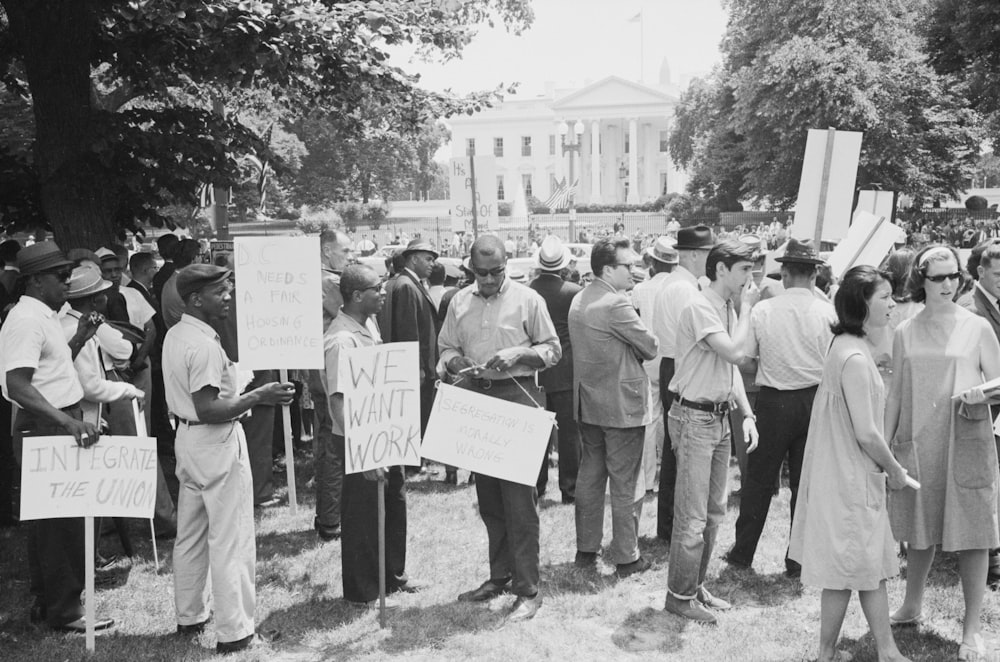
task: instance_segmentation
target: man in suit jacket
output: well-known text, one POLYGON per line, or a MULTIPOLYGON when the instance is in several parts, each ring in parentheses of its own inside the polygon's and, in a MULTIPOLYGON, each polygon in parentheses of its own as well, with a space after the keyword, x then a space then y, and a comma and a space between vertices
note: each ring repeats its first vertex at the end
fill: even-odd
POLYGON ((421 435, 426 428, 434 396, 434 385, 437 379, 436 366, 438 355, 438 332, 436 307, 423 281, 428 278, 438 256, 436 250, 427 242, 419 238, 410 241, 403 253, 403 269, 392 279, 386 283, 386 301, 378 317, 379 327, 387 342, 399 342, 416 341, 419 346, 421 435))
POLYGON ((640 556, 638 546, 638 528, 642 502, 635 493, 641 465, 645 427, 649 420, 647 402, 649 385, 642 362, 657 357, 658 341, 642 322, 623 292, 632 285, 630 267, 638 257, 631 249, 627 237, 599 240, 592 249, 591 264, 596 279, 574 298, 569 313, 569 331, 573 352, 574 412, 582 433, 583 449, 576 493, 577 566, 586 568, 595 565, 603 533, 605 487, 610 479, 612 518, 612 538, 608 555, 622 577, 648 569, 650 563, 640 556))
MULTIPOLYGON (((573 358, 569 330, 568 317, 572 299, 583 288, 562 278, 561 272, 568 267, 572 255, 556 235, 549 235, 544 240, 536 256, 536 265, 540 273, 528 286, 543 298, 558 335, 562 351, 562 357, 556 365, 539 373, 539 384, 544 387, 547 397, 546 409, 555 414, 557 426, 551 432, 556 441, 559 455, 559 485, 562 495, 562 503, 574 503, 577 476, 581 451, 581 442, 579 429, 573 415, 573 358)), ((540 497, 544 493, 548 475, 547 456, 543 462, 537 486, 540 497)))

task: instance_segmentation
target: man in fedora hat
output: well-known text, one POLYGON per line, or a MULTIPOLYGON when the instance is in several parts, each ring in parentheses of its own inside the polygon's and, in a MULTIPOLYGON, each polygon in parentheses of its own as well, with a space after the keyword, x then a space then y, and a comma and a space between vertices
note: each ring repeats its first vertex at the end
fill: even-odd
MULTIPOLYGON (((425 240, 417 238, 410 241, 402 252, 403 268, 396 277, 387 282, 385 303, 378 315, 379 326, 387 342, 417 342, 419 347, 420 385, 420 410, 421 436, 426 427, 434 397, 434 385, 437 379, 436 366, 438 357, 436 307, 424 283, 429 277, 438 256, 437 251, 425 240)), ((452 469, 446 475, 447 482, 455 482, 457 475, 452 469)))
MULTIPOLYGON (((0 384, 5 398, 21 407, 14 421, 14 457, 20 461, 24 436, 51 435, 71 435, 81 447, 89 447, 98 441, 98 428, 92 423, 83 421, 82 401, 84 393, 72 361, 96 331, 98 325, 90 318, 81 320, 68 342, 57 314, 66 301, 72 264, 54 242, 40 242, 24 248, 18 253, 17 262, 24 285, 24 294, 9 314, 0 331, 0 384)), ((84 587, 84 526, 82 518, 57 518, 31 521, 28 532, 28 557, 30 588, 34 601, 29 614, 33 622, 46 622, 55 629, 84 632, 86 628, 80 597, 84 587)), ((101 617, 93 623, 95 630, 105 629, 115 624, 112 619, 101 617)))
MULTIPOLYGON (((786 456, 789 464, 790 512, 794 513, 813 400, 822 377, 824 359, 832 338, 830 326, 837 319, 833 306, 813 295, 817 267, 823 264, 810 240, 793 240, 789 240, 784 256, 775 259, 780 263, 784 293, 755 305, 750 314, 750 331, 745 354, 758 357, 757 383, 760 387, 755 409, 761 434, 758 448, 748 456, 747 476, 741 488, 740 512, 736 525, 736 541, 725 558, 731 565, 750 568, 768 513, 776 482, 786 456)), ((794 577, 800 574, 800 564, 786 557, 786 574, 794 577)))
POLYGON ((656 357, 658 340, 644 325, 624 294, 631 286, 632 277, 630 269, 637 257, 626 238, 600 239, 594 246, 590 258, 595 279, 574 298, 569 314, 569 332, 574 348, 574 412, 580 427, 582 439, 582 457, 577 481, 576 510, 577 567, 593 567, 600 549, 603 533, 605 494, 610 482, 612 537, 606 555, 608 561, 616 564, 616 573, 622 577, 649 569, 650 563, 639 554, 638 533, 643 494, 635 494, 640 475, 645 427, 649 423, 648 400, 648 383, 642 363, 656 357))
MULTIPOLYGON (((657 313, 656 302, 658 292, 664 288, 668 281, 670 275, 678 264, 679 256, 675 248, 675 240, 667 235, 660 235, 644 253, 650 264, 651 278, 635 285, 632 291, 632 300, 644 325, 655 334, 657 313)), ((643 363, 650 385, 650 406, 651 422, 646 425, 641 476, 644 490, 652 490, 656 484, 656 473, 658 461, 664 442, 664 412, 660 390, 660 364, 662 360, 658 353, 657 357, 643 363)))
MULTIPOLYGON (((675 396, 668 387, 674 375, 676 352, 676 331, 681 312, 698 294, 701 280, 705 278, 705 267, 708 253, 715 242, 715 236, 708 226, 700 225, 679 230, 674 248, 678 256, 678 263, 665 283, 657 292, 653 307, 653 321, 651 329, 659 340, 659 379, 661 404, 665 415, 669 411, 675 396)), ((657 537, 670 542, 673 522, 676 463, 668 426, 664 424, 664 439, 661 460, 657 512, 657 537)))
POLYGON ((211 614, 209 595, 214 596, 214 609, 219 653, 237 652, 255 644, 255 550, 252 477, 244 434, 238 418, 257 404, 288 405, 295 394, 293 384, 272 382, 240 395, 236 368, 226 355, 215 327, 229 315, 231 271, 222 267, 199 263, 184 267, 175 273, 177 292, 185 306, 179 322, 167 331, 163 349, 163 368, 166 403, 178 422, 175 449, 177 461, 176 474, 180 485, 177 528, 173 559, 177 631, 183 635, 202 632, 211 614))
MULTIPOLYGON (((572 411, 573 392, 573 359, 568 322, 569 309, 573 298, 583 288, 564 279, 562 274, 568 267, 573 255, 556 235, 547 235, 535 256, 535 265, 540 273, 528 286, 542 297, 557 333, 562 351, 562 357, 556 365, 539 373, 539 383, 546 391, 546 409, 556 414, 556 425, 552 431, 559 454, 558 477, 562 503, 569 504, 574 502, 581 447, 579 430, 572 411)), ((536 486, 540 495, 546 490, 548 476, 547 453, 536 486)))

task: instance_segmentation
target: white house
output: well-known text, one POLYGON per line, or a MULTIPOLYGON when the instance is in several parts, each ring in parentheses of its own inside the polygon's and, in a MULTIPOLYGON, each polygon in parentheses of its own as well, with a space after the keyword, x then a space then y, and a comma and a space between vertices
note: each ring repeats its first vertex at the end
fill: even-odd
POLYGON ((565 177, 567 182, 580 181, 575 196, 576 203, 640 203, 652 200, 668 192, 683 192, 688 176, 676 168, 669 155, 667 143, 677 101, 676 89, 670 84, 668 68, 664 62, 660 84, 654 87, 612 76, 573 90, 558 90, 549 85, 546 94, 531 99, 511 98, 495 107, 470 116, 456 116, 447 121, 452 133, 452 157, 460 157, 472 153, 496 156, 496 186, 498 200, 514 201, 516 186, 521 185, 527 194, 544 201, 565 177))

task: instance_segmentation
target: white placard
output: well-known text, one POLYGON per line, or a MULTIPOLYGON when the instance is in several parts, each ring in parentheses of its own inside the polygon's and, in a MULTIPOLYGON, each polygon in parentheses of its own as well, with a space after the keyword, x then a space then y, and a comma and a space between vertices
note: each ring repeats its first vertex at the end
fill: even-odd
POLYGON ((240 237, 235 240, 235 290, 239 360, 241 369, 320 369, 324 368, 320 247, 319 237, 240 237))
MULTIPOLYGON (((862 138, 862 132, 835 131, 825 195, 822 235, 822 240, 836 242, 842 240, 847 234, 850 221, 862 138)), ((827 143, 831 131, 809 129, 794 218, 790 236, 797 238, 814 238, 823 190, 824 171, 826 163, 827 143)))
POLYGON ((893 217, 893 205, 895 194, 891 191, 865 190, 858 191, 858 201, 854 212, 861 211, 866 211, 877 217, 883 216, 891 221, 893 217))
POLYGON ((419 348, 417 342, 403 342, 340 350, 337 381, 344 396, 345 450, 345 471, 350 474, 397 465, 420 466, 420 419, 419 348))
POLYGON ((149 518, 153 516, 157 484, 157 454, 156 439, 145 437, 101 436, 97 444, 88 448, 79 447, 72 436, 24 437, 21 473, 21 520, 93 516, 149 518))
MULTIPOLYGON (((450 206, 452 232, 472 231, 473 208, 472 191, 473 180, 469 156, 451 159, 449 164, 450 206)), ((495 156, 474 156, 476 200, 475 204, 480 228, 488 227, 497 220, 498 214, 497 185, 495 156)))
POLYGON ((424 457, 486 475, 526 485, 535 485, 554 421, 554 414, 543 409, 514 403, 453 386, 440 383, 421 449, 424 457))
POLYGON ((886 217, 877 217, 866 211, 861 210, 857 212, 845 239, 836 246, 828 261, 834 277, 840 278, 852 267, 862 265, 878 267, 891 249, 898 236, 900 229, 889 221, 886 217))

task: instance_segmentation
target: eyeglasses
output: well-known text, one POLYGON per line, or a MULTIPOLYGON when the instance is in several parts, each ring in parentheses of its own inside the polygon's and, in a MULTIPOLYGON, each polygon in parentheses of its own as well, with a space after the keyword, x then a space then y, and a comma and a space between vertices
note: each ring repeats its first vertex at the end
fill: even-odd
POLYGON ((361 291, 364 291, 373 290, 377 292, 381 291, 383 289, 383 285, 382 283, 378 283, 378 284, 364 288, 361 288, 361 291))
POLYGON ((613 268, 621 267, 625 267, 629 269, 631 269, 633 265, 633 263, 619 263, 615 262, 617 263, 612 263, 613 268))
POLYGON ((491 276, 498 278, 505 273, 506 265, 488 270, 486 269, 470 268, 477 277, 484 278, 491 276))
POLYGON ((61 270, 59 271, 52 271, 44 272, 38 275, 48 275, 55 276, 59 280, 64 282, 70 279, 72 272, 71 270, 61 270))
POLYGON ((961 273, 957 272, 952 273, 935 275, 925 275, 925 280, 936 283, 940 283, 946 280, 959 280, 961 277, 961 273))

